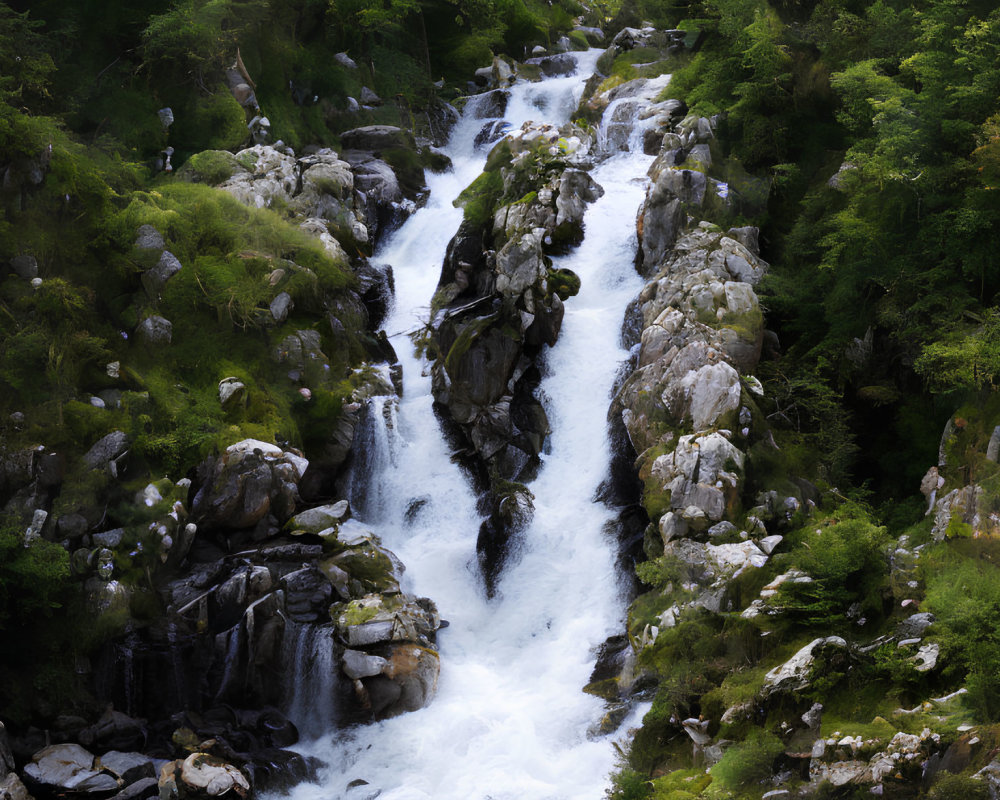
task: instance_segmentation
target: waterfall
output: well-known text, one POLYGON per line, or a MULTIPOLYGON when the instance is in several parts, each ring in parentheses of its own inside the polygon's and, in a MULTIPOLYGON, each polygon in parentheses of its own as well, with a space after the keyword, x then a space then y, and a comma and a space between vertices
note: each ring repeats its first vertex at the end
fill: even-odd
POLYGON ((304 624, 286 620, 283 639, 283 663, 286 673, 284 708, 286 715, 296 726, 301 736, 315 738, 330 730, 336 722, 336 697, 339 670, 332 624, 324 625, 304 624))
POLYGON ((396 397, 380 396, 368 398, 355 435, 354 461, 350 471, 347 493, 354 515, 371 523, 380 522, 380 515, 386 503, 385 488, 380 477, 396 467, 399 448, 404 445, 397 433, 398 423, 398 411, 396 397))
MULTIPOLYGON (((429 176, 430 200, 393 235, 376 257, 392 266, 396 283, 395 304, 386 325, 403 365, 405 392, 397 410, 395 458, 381 463, 377 490, 357 513, 407 565, 403 589, 432 598, 451 625, 438 636, 442 667, 438 693, 429 707, 383 722, 330 733, 302 747, 327 765, 318 784, 303 784, 291 791, 292 800, 378 796, 382 800, 596 800, 603 797, 616 759, 611 738, 587 735, 605 711, 603 701, 584 693, 600 643, 622 629, 626 600, 618 589, 614 543, 606 531, 615 514, 594 499, 611 459, 605 419, 618 364, 629 355, 618 344, 625 308, 643 284, 633 268, 635 245, 634 223, 651 157, 626 151, 604 161, 592 174, 606 192, 587 212, 585 241, 574 252, 554 260, 582 277, 581 294, 567 301, 562 334, 547 356, 541 389, 553 430, 551 446, 532 485, 536 510, 517 560, 502 574, 496 598, 487 601, 477 569, 476 540, 481 520, 467 477, 453 461, 432 409, 430 378, 403 334, 425 323, 447 244, 463 218, 451 201, 481 172, 487 152, 475 142, 485 123, 484 100, 472 100, 447 146, 455 168, 448 175, 429 176)), ((577 75, 512 86, 501 116, 515 128, 528 119, 561 123, 570 118, 600 52, 579 53, 577 75)))

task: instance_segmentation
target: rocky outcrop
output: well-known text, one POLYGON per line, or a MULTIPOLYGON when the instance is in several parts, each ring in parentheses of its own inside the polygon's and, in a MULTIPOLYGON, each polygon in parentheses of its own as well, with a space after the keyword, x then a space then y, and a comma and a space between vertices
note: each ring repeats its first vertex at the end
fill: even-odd
POLYGON ((505 497, 526 497, 521 490, 507 485, 530 477, 549 431, 545 413, 534 391, 540 377, 536 362, 546 345, 555 344, 562 323, 563 303, 579 286, 574 276, 553 270, 547 255, 565 250, 582 238, 584 209, 604 192, 580 166, 590 144, 588 135, 572 126, 557 128, 529 123, 503 139, 491 153, 486 171, 459 199, 467 205, 466 221, 449 244, 432 310, 430 345, 435 356, 432 368, 434 398, 459 428, 488 492, 483 502, 491 516, 480 533, 480 553, 489 586, 499 567, 510 535, 530 514, 530 503, 516 502, 523 514, 499 515, 505 497))
POLYGON ((302 219, 322 220, 335 239, 349 248, 370 251, 380 237, 397 226, 414 210, 423 190, 423 171, 412 135, 398 128, 387 126, 371 126, 342 133, 345 150, 340 154, 328 149, 319 149, 299 158, 268 145, 257 145, 237 153, 230 163, 231 175, 218 186, 245 204, 257 207, 285 206, 302 219))

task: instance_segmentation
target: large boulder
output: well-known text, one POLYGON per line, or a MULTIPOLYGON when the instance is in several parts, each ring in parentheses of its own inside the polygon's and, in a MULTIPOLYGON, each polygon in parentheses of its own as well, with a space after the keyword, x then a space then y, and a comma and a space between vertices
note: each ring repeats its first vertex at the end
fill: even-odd
POLYGON ((271 513, 278 522, 283 522, 294 512, 298 497, 298 485, 309 463, 296 452, 255 440, 244 440, 228 447, 220 457, 202 466, 208 477, 195 496, 192 511, 197 523, 229 528, 251 528, 271 513))
POLYGON ((103 796, 118 789, 119 785, 115 777, 95 767, 95 758, 93 754, 80 745, 67 743, 52 745, 36 753, 24 770, 24 776, 32 785, 45 792, 83 796, 103 796))

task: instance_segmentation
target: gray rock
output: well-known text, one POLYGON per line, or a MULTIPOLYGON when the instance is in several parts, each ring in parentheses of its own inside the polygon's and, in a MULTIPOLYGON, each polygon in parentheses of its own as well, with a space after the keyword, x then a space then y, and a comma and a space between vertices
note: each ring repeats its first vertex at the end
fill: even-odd
POLYGON ((44 527, 48 517, 48 512, 44 509, 35 509, 32 516, 32 520, 25 532, 24 539, 24 545, 28 546, 41 538, 44 527))
POLYGON ((340 66, 352 70, 357 69, 357 64, 348 56, 346 52, 340 52, 334 55, 334 61, 340 66))
POLYGON ((593 46, 599 46, 605 41, 605 34, 600 28, 594 27, 577 26, 572 30, 578 31, 584 34, 588 41, 593 46))
POLYGON ((576 68, 576 61, 575 57, 568 53, 561 53, 557 55, 545 56, 538 58, 530 58, 525 61, 526 64, 537 65, 544 76, 550 77, 575 74, 576 68))
POLYGON ((56 528, 57 536, 61 539, 78 539, 86 533, 89 527, 87 519, 82 515, 78 513, 71 513, 60 516, 56 524, 56 528))
POLYGON ((154 315, 147 318, 141 322, 137 330, 140 339, 146 344, 150 346, 164 346, 170 344, 172 337, 172 323, 163 317, 154 315))
POLYGON ((989 460, 996 462, 1000 461, 1000 424, 994 428, 987 447, 986 456, 989 460))
POLYGON ((801 720, 811 730, 818 732, 821 724, 822 714, 824 708, 822 704, 818 703, 814 703, 806 712, 801 715, 801 720))
POLYGON ((351 96, 348 96, 346 102, 346 111, 350 113, 355 113, 360 111, 360 104, 357 99, 351 96))
POLYGON ((723 520, 709 527, 707 533, 712 538, 720 538, 731 535, 737 531, 736 527, 731 521, 723 520))
MULTIPOLYGON (((180 765, 174 772, 175 780, 178 787, 178 795, 190 798, 231 797, 245 797, 251 787, 246 777, 238 768, 215 757, 204 753, 193 753, 182 762, 173 762, 180 765)), ((160 796, 164 798, 163 785, 163 772, 161 771, 160 785, 161 789, 160 796)))
POLYGON ((759 249, 758 236, 759 232, 758 228, 751 226, 745 226, 738 228, 732 228, 726 233, 729 237, 737 241, 745 247, 754 255, 759 255, 759 249))
POLYGON ((655 33, 655 29, 650 27, 644 27, 640 29, 625 27, 614 36, 611 45, 622 50, 630 50, 638 46, 645 46, 649 41, 651 36, 655 33))
POLYGON ((273 319, 279 323, 283 322, 294 307, 293 300, 288 292, 281 292, 270 302, 269 309, 273 319))
POLYGON ((92 446, 83 457, 85 464, 93 469, 108 467, 118 460, 127 450, 129 446, 129 437, 124 431, 116 430, 103 437, 92 446))
POLYGON ((937 665, 940 652, 940 645, 937 643, 929 643, 921 646, 915 656, 911 659, 914 663, 914 669, 918 672, 927 672, 933 670, 937 665))
POLYGON ((33 255, 23 254, 14 257, 10 261, 10 265, 14 272, 20 277, 26 280, 31 280, 38 277, 38 264, 36 259, 33 255))
POLYGON ((34 755, 31 762, 24 768, 24 775, 30 780, 52 791, 63 792, 72 792, 76 794, 103 793, 118 790, 118 784, 115 778, 94 769, 94 755, 78 744, 56 744, 45 748, 34 755))
POLYGON ((360 92, 360 101, 362 105, 371 106, 380 106, 383 102, 381 98, 372 90, 368 86, 363 86, 360 92))
POLYGON ((493 83, 499 87, 504 87, 512 83, 515 77, 514 71, 508 62, 498 56, 494 58, 491 70, 491 75, 493 83))
POLYGON ((352 679, 357 679, 374 676, 380 674, 388 663, 385 658, 355 650, 344 650, 342 666, 345 675, 352 679))
POLYGON ((0 721, 0 775, 14 770, 16 765, 10 745, 9 739, 4 725, 0 721))
POLYGON ((134 245, 135 248, 141 250, 163 250, 166 246, 162 235, 152 225, 144 224, 137 229, 137 233, 134 245))
POLYGON ((246 394, 246 388, 245 384, 235 377, 230 376, 222 379, 219 383, 218 388, 220 405, 224 408, 234 407, 244 401, 246 394))
POLYGON ((802 648, 787 661, 771 670, 766 674, 764 687, 766 692, 776 689, 798 691, 807 686, 809 675, 815 659, 815 650, 828 648, 847 649, 847 643, 843 638, 835 636, 817 638, 802 648))
POLYGON ((288 363, 300 370, 304 370, 307 363, 327 363, 328 359, 321 349, 321 336, 319 331, 309 329, 307 330, 298 330, 287 336, 282 340, 275 355, 279 363, 288 363))
POLYGON ((193 502, 192 511, 197 521, 206 520, 213 524, 232 529, 251 528, 271 513, 280 523, 293 513, 298 499, 298 484, 308 465, 308 461, 295 453, 283 450, 275 445, 253 440, 245 440, 229 447, 217 461, 205 463, 202 468, 211 469, 211 478, 200 489, 193 502))
POLYGON ((165 107, 160 109, 157 113, 160 122, 165 132, 174 123, 174 115, 170 107, 165 107))
POLYGON ((296 533, 310 533, 317 534, 329 528, 336 528, 349 517, 350 513, 348 500, 342 500, 335 503, 321 506, 301 512, 288 521, 287 529, 296 533))
POLYGON ((394 624, 391 620, 376 621, 346 626, 346 635, 347 643, 350 647, 367 646, 392 641, 394 624))
POLYGON ((94 767, 110 772, 122 780, 125 785, 131 784, 143 779, 156 778, 156 772, 153 762, 150 757, 137 752, 125 752, 113 750, 98 757, 94 767))
POLYGON ((898 638, 903 639, 918 637, 922 637, 925 632, 935 620, 934 614, 927 612, 919 612, 900 622, 896 629, 895 634, 898 638))
POLYGON ((180 262, 170 251, 164 250, 157 263, 143 274, 142 281, 148 295, 154 300, 158 299, 166 283, 178 272, 183 268, 180 262))
POLYGON ((125 531, 121 528, 118 528, 93 534, 91 538, 95 546, 106 548, 115 548, 119 546, 123 539, 125 531))

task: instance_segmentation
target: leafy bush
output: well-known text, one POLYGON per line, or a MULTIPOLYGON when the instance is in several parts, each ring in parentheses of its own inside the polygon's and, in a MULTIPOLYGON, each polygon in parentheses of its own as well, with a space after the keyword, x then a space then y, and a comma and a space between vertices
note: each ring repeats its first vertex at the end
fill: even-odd
POLYGON ((711 775, 732 792, 744 792, 751 789, 771 775, 775 759, 784 751, 784 746, 779 738, 766 731, 754 728, 745 741, 734 745, 727 749, 722 758, 711 770, 711 775))
POLYGON ((988 781, 984 780, 975 780, 969 776, 952 774, 942 771, 932 786, 927 795, 928 800, 987 800, 991 796, 988 781))
POLYGON ((945 665, 944 674, 954 680, 966 680, 968 689, 967 702, 983 720, 995 719, 1000 712, 1000 569, 993 563, 1000 551, 992 541, 977 539, 961 539, 937 546, 925 556, 921 569, 927 585, 925 606, 938 617, 933 629, 942 648, 942 661, 945 665))
MULTIPOLYGON (((888 541, 886 529, 872 524, 864 514, 819 528, 811 523, 801 543, 792 556, 795 565, 814 579, 810 583, 787 582, 780 587, 778 598, 786 617, 796 624, 827 628, 844 626, 847 621, 846 615, 851 605, 858 604, 858 613, 869 618, 881 616, 883 608, 883 594, 888 584, 886 552, 888 541)), ((847 514, 857 514, 857 510, 845 509, 847 514)))

